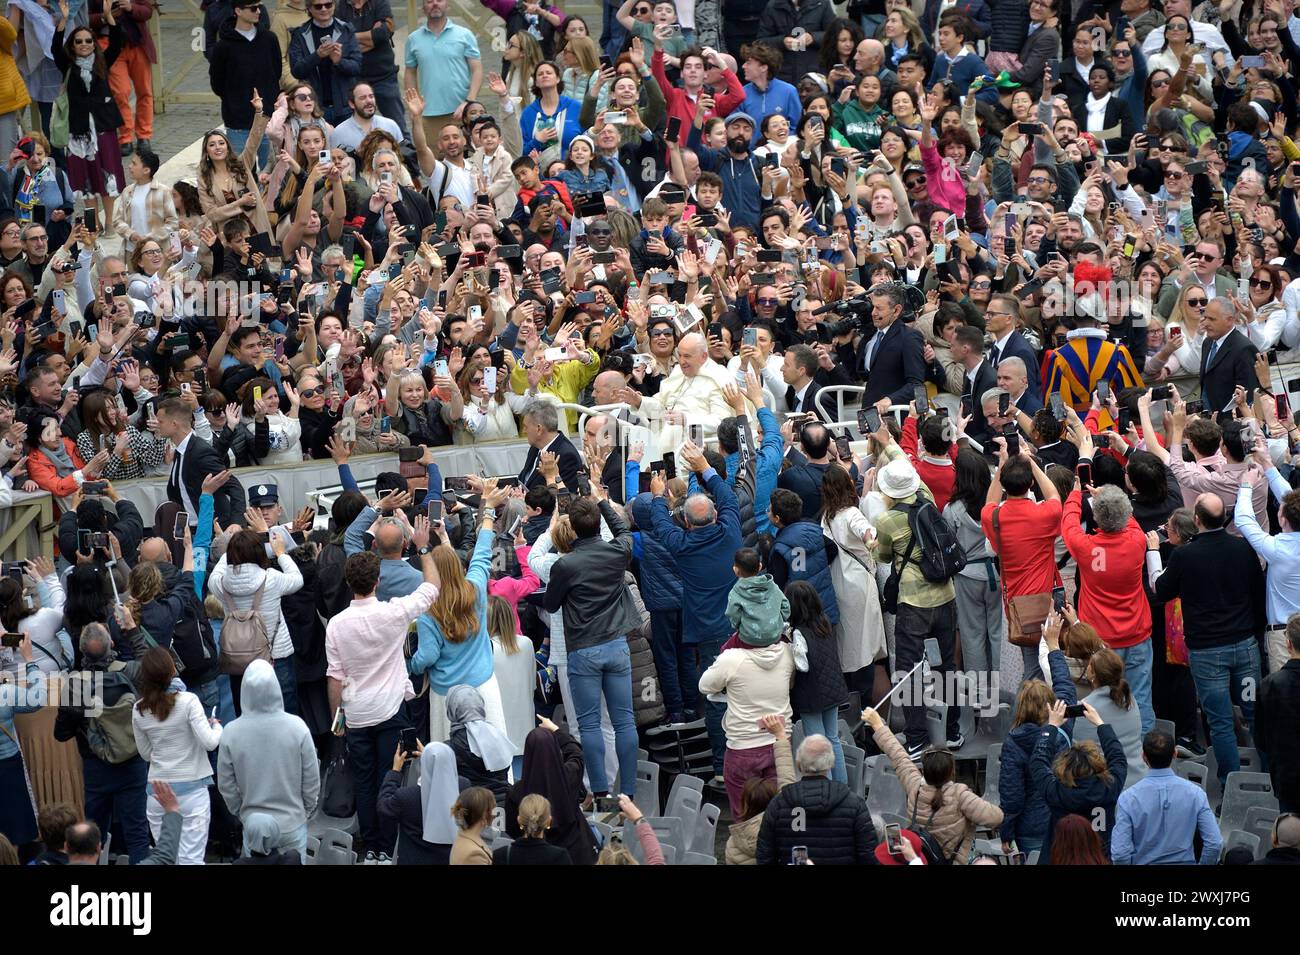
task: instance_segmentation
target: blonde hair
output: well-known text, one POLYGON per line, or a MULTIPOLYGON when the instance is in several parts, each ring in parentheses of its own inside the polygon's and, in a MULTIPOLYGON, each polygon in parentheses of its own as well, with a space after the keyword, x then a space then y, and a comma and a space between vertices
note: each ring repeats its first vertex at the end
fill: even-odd
POLYGON ((621 841, 612 837, 601 850, 596 865, 639 865, 638 861, 634 858, 629 850, 625 847, 621 841))
POLYGON ((489 634, 497 638, 507 655, 512 655, 519 650, 519 643, 515 625, 514 611, 509 602, 499 596, 494 595, 489 597, 487 611, 487 625, 489 634))
POLYGON ((1047 722, 1050 709, 1056 698, 1052 689, 1042 680, 1035 679, 1024 682, 1017 695, 1013 728, 1025 724, 1043 724, 1047 722))
POLYGON ((161 594, 164 588, 163 577, 156 564, 147 561, 139 563, 129 572, 128 582, 129 596, 125 603, 128 610, 138 623, 142 606, 152 601, 161 594))
POLYGON ((433 550, 432 557, 441 581, 438 596, 429 612, 441 629, 446 640, 450 643, 463 643, 478 630, 479 619, 476 607, 477 592, 465 577, 459 556, 449 545, 442 544, 433 550))
POLYGON ((1053 764, 1054 773, 1063 785, 1069 788, 1075 788, 1079 780, 1095 777, 1108 785, 1113 780, 1106 761, 1098 745, 1090 740, 1076 743, 1059 754, 1053 764))
POLYGON ((543 838, 551 820, 551 808, 548 800, 539 794, 530 794, 521 801, 518 811, 518 821, 524 837, 531 838, 543 838))
POLYGON ((204 610, 208 619, 217 620, 224 620, 225 612, 220 599, 214 595, 210 594, 204 598, 204 610))
POLYGON ((599 54, 594 40, 589 36, 578 36, 569 39, 565 45, 565 49, 571 51, 578 63, 579 71, 590 74, 600 70, 599 54))
POLYGON ((562 553, 568 553, 576 540, 577 536, 573 529, 568 514, 558 517, 552 532, 552 541, 555 551, 562 553))

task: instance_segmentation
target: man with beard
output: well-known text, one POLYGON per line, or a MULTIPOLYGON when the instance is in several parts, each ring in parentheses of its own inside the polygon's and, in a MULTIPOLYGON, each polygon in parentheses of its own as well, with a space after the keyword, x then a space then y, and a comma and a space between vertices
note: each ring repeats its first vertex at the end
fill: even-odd
MULTIPOLYGON (((737 112, 728 117, 726 123, 727 147, 723 149, 711 149, 702 144, 700 136, 703 118, 698 109, 695 120, 691 127, 688 144, 698 156, 701 169, 717 173, 723 182, 723 204, 731 212, 731 226, 742 225, 754 230, 758 227, 762 193, 771 191, 770 183, 766 183, 764 169, 768 168, 755 161, 750 152, 750 146, 756 126, 754 119, 747 113, 737 112)), ((776 179, 772 174, 767 180, 776 179)))
POLYGON ((560 217, 565 204, 554 194, 542 193, 533 197, 528 206, 529 220, 525 230, 524 245, 540 244, 550 251, 564 246, 567 239, 568 231, 560 217))
POLYGON ((329 138, 329 146, 334 149, 342 149, 350 153, 355 153, 364 137, 375 128, 387 133, 399 142, 404 138, 400 126, 393 119, 380 115, 377 111, 377 100, 373 89, 368 82, 359 82, 351 91, 348 101, 353 113, 347 120, 335 127, 329 138))
POLYGON ((454 196, 465 210, 475 206, 477 190, 473 171, 465 159, 466 143, 464 134, 458 122, 442 126, 437 145, 440 158, 428 178, 427 190, 431 205, 437 206, 445 196, 454 196))

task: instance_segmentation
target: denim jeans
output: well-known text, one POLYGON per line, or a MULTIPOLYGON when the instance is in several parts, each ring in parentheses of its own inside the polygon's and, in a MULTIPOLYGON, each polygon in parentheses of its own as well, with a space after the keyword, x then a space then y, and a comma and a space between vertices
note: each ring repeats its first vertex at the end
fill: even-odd
POLYGON ((1240 760, 1235 731, 1233 705, 1239 705, 1253 734, 1254 728, 1254 702, 1261 679, 1259 648, 1254 637, 1247 637, 1231 645, 1201 650, 1189 649, 1190 668, 1202 709, 1209 724, 1211 739, 1216 757, 1218 778, 1222 784, 1229 774, 1240 769, 1240 760))
MULTIPOLYGON (((722 776, 724 772, 724 759, 726 751, 726 739, 722 724, 727 704, 702 699, 704 715, 713 755, 715 775, 722 776)), ((722 645, 728 637, 717 637, 703 640, 696 645, 698 656, 698 668, 694 685, 698 688, 700 678, 718 657, 722 645)))
POLYGON ((348 761, 354 784, 354 793, 360 830, 367 851, 382 852, 392 856, 396 833, 395 828, 381 827, 377 807, 377 799, 381 781, 386 771, 391 765, 402 730, 411 727, 404 704, 391 718, 377 725, 361 728, 348 727, 345 732, 348 761))
POLYGON ((593 792, 608 792, 610 788, 605 767, 604 749, 600 723, 600 703, 603 695, 614 728, 619 770, 619 793, 635 796, 638 739, 633 711, 630 649, 624 635, 595 646, 568 650, 568 669, 578 723, 582 732, 581 744, 593 792))
POLYGON ((1136 645, 1114 651, 1125 663, 1124 677, 1129 684, 1139 708, 1141 723, 1141 731, 1144 736, 1154 725, 1155 716, 1152 705, 1152 681, 1153 659, 1152 642, 1149 638, 1136 645))
MULTIPOLYGON (((934 693, 941 701, 946 696, 945 674, 955 671, 956 625, 955 600, 933 608, 920 608, 900 603, 896 617, 895 632, 895 665, 899 676, 904 675, 924 657, 924 639, 934 638, 938 641, 941 660, 940 666, 932 669, 934 676, 934 693)), ((912 687, 900 690, 900 696, 909 703, 902 706, 905 719, 907 744, 911 746, 928 742, 929 731, 925 715, 926 707, 919 692, 921 671, 912 676, 912 687)), ((958 733, 959 709, 955 700, 948 700, 946 739, 955 739, 958 733)))
MULTIPOLYGON (((308 826, 306 822, 298 827, 287 832, 282 832, 277 847, 280 851, 297 850, 305 865, 306 861, 306 849, 308 834, 308 826)), ((244 857, 251 855, 247 838, 247 829, 244 833, 243 852, 244 857)))
POLYGON ((371 79, 365 80, 372 88, 375 95, 377 108, 380 115, 395 122, 401 131, 403 140, 410 140, 406 107, 403 101, 396 74, 383 79, 371 79))
POLYGON ((831 776, 833 780, 848 784, 847 771, 838 730, 838 707, 833 707, 821 712, 801 712, 796 715, 803 723, 805 736, 823 735, 830 739, 835 758, 835 763, 831 776))
MULTIPOLYGON (((226 128, 226 136, 230 143, 232 152, 236 155, 241 154, 246 145, 251 129, 236 129, 226 128)), ((270 153, 269 141, 264 135, 258 148, 257 159, 259 168, 266 169, 269 163, 270 153)))
MULTIPOLYGON (((112 765, 92 756, 83 761, 86 818, 97 823, 103 838, 110 834, 114 817, 119 822, 131 863, 135 865, 148 856, 150 849, 150 830, 146 815, 146 793, 148 765, 143 759, 135 758, 124 763, 112 765)), ((115 853, 119 847, 112 847, 115 853)))
POLYGON ((656 665, 660 687, 667 715, 675 721, 683 718, 687 710, 695 710, 698 705, 697 677, 692 650, 681 643, 681 614, 680 610, 651 611, 651 646, 656 665))
MULTIPOLYGON (((273 661, 273 666, 282 694, 284 711, 291 715, 298 715, 296 666, 293 655, 273 661)), ((236 717, 241 712, 241 694, 242 677, 233 675, 229 677, 236 717)))

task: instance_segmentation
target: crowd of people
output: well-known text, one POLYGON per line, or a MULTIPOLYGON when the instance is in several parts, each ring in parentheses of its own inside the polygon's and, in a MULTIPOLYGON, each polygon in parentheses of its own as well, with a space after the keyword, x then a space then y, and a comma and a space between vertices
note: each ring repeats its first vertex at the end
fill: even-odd
POLYGON ((373 864, 663 864, 666 855, 634 797, 646 733, 699 725, 710 741, 713 797, 727 808, 726 863, 917 864, 990 862, 979 834, 1001 842, 1000 862, 1211 864, 1241 855, 1220 833, 1217 804, 1242 765, 1268 772, 1278 812, 1262 861, 1300 863, 1300 409, 1289 406, 1300 349, 1300 149, 1296 135, 1300 24, 1293 0, 1129 0, 1103 5, 1007 0, 772 0, 606 0, 601 27, 542 2, 482 1, 504 25, 500 72, 486 71, 476 33, 450 19, 448 0, 425 0, 402 45, 389 0, 210 0, 203 44, 223 124, 203 136, 194 178, 166 178, 153 145, 151 3, 10 0, 0 34, 0 507, 42 491, 54 499, 47 558, 5 563, 0 579, 0 861, 92 862, 107 843, 135 863, 302 864, 314 815, 356 816, 358 853, 373 864), (906 799, 901 822, 871 811, 847 759, 850 744, 892 768, 906 799), (310 460, 340 491, 321 515, 266 471, 310 460), (445 474, 448 448, 493 444, 523 461, 511 475, 445 474), (998 760, 963 758, 971 730, 999 717, 1010 717, 998 760), (143 515, 126 481, 165 483, 166 504, 143 515), (591 821, 618 813, 641 843, 636 854, 591 821), (385 455, 373 484, 353 475, 352 457, 385 455))

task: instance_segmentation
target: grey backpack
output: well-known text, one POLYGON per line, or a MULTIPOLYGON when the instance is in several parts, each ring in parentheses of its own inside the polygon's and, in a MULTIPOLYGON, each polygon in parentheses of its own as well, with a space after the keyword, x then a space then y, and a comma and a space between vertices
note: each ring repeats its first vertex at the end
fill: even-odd
POLYGON ((223 596, 222 601, 225 611, 225 619, 221 629, 220 644, 220 660, 221 672, 233 676, 241 676, 249 664, 255 660, 272 662, 271 639, 264 620, 259 611, 266 580, 254 592, 251 607, 247 610, 235 610, 223 596))

